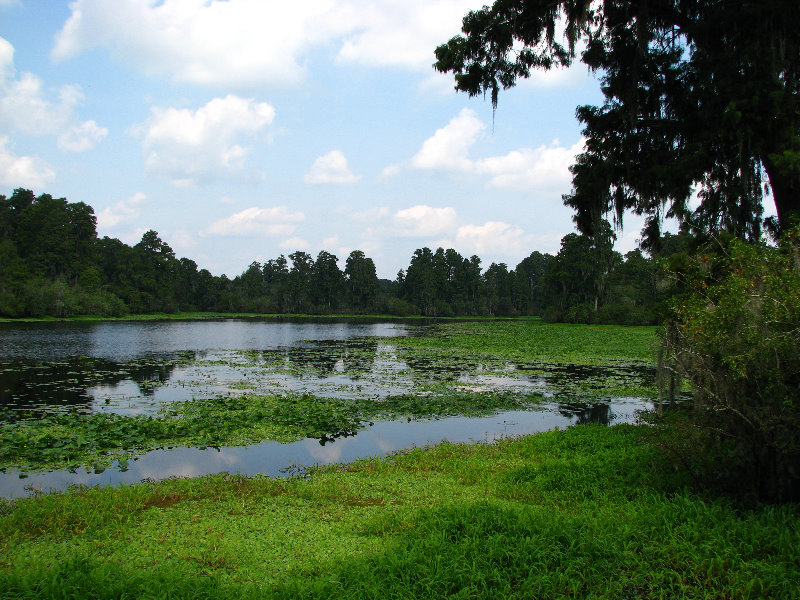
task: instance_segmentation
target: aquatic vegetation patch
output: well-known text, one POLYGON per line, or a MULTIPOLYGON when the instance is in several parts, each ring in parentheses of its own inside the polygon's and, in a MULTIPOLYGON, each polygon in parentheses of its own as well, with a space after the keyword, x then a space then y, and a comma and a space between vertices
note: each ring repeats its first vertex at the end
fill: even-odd
POLYGON ((581 364, 585 365, 614 363, 618 361, 651 364, 658 344, 658 327, 634 327, 602 325, 581 325, 546 323, 536 320, 523 319, 440 323, 427 327, 425 335, 388 339, 384 341, 410 348, 427 348, 524 362, 534 360, 552 363, 581 364))
POLYGON ((215 350, 145 358, 123 365, 102 364, 94 359, 80 357, 82 371, 70 362, 63 364, 64 375, 51 386, 74 388, 81 402, 60 407, 45 403, 26 411, 7 405, 0 416, 0 468, 40 469, 124 466, 126 461, 149 450, 167 447, 202 447, 241 446, 267 441, 289 442, 308 437, 325 442, 355 433, 375 420, 406 420, 482 416, 498 411, 539 409, 548 400, 551 409, 582 422, 610 422, 609 403, 618 398, 655 398, 654 369, 644 358, 646 348, 655 338, 656 328, 557 326, 530 320, 500 321, 450 322, 420 327, 417 336, 406 337, 303 341, 291 346, 261 350, 215 350), (93 382, 107 382, 92 393, 105 395, 87 400, 87 383, 74 373, 83 373, 93 382))
POLYGON ((77 412, 46 415, 40 418, 0 424, 0 469, 16 468, 26 470, 90 467, 100 471, 115 462, 124 469, 127 460, 153 449, 178 446, 205 447, 242 446, 267 441, 289 442, 304 438, 316 438, 323 442, 352 435, 375 420, 440 418, 454 415, 479 416, 502 410, 529 408, 542 398, 536 395, 490 392, 486 393, 450 393, 422 395, 402 394, 379 399, 365 398, 345 400, 303 394, 223 396, 173 403, 161 409, 158 416, 146 415, 123 416, 111 413, 82 414, 77 412))

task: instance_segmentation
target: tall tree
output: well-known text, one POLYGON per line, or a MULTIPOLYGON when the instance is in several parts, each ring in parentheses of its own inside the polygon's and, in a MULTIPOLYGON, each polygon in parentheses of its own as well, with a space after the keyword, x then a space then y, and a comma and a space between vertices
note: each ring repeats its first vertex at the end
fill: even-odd
POLYGON ((426 316, 436 316, 437 284, 434 269, 434 254, 428 247, 424 247, 414 251, 402 285, 404 297, 410 302, 416 304, 422 314, 426 316))
POLYGON ((486 296, 486 304, 489 316, 510 315, 513 311, 511 300, 511 280, 506 263, 491 263, 483 276, 486 296))
POLYGON ((376 305, 378 286, 378 280, 374 260, 366 257, 363 251, 353 250, 346 260, 344 275, 345 277, 348 301, 353 309, 369 311, 375 309, 376 305))
POLYGON ((275 311, 279 312, 283 312, 287 309, 289 298, 288 285, 289 287, 289 272, 288 261, 284 255, 280 255, 278 258, 268 260, 263 266, 263 275, 267 290, 275 311))
POLYGON ((338 257, 322 249, 318 254, 311 273, 312 299, 319 308, 328 311, 337 307, 343 291, 344 281, 344 276, 338 266, 338 257))
POLYGON ((288 309, 292 312, 307 312, 310 308, 311 279, 314 266, 314 261, 311 255, 305 252, 300 251, 296 251, 288 256, 292 263, 288 276, 288 309))
POLYGON ((513 300, 515 309, 524 314, 538 315, 543 307, 544 280, 548 267, 553 258, 551 254, 545 254, 535 251, 519 263, 514 271, 514 279, 513 300))
POLYGON ((712 0, 497 0, 494 5, 465 15, 462 35, 436 48, 436 69, 455 74, 456 88, 471 95, 489 93, 496 107, 499 92, 530 76, 532 70, 570 65, 583 42, 582 61, 600 75, 605 101, 602 107, 580 106, 577 117, 585 124, 586 148, 572 168, 574 190, 564 198, 575 210, 579 230, 592 234, 605 214, 612 211, 619 226, 626 209, 648 217, 643 236, 652 242, 657 239, 661 216, 674 216, 703 231, 727 230, 741 237, 757 238, 760 233, 763 188, 762 171, 767 174, 777 214, 775 230, 785 229, 800 216, 800 4, 795 0, 755 0, 747 3, 712 0), (693 189, 699 190, 700 207, 692 213, 689 202, 693 189), (563 24, 563 40, 556 35, 563 24))

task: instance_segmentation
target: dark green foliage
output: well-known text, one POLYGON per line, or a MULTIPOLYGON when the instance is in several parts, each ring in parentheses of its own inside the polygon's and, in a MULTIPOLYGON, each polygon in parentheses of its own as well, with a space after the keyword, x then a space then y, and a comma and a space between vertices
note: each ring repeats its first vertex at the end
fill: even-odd
POLYGON ((585 126, 586 148, 572 168, 574 189, 564 201, 576 210, 576 223, 582 232, 595 233, 604 215, 612 211, 619 224, 626 209, 648 217, 642 236, 651 241, 658 237, 661 217, 674 216, 703 235, 724 231, 754 240, 759 238, 763 198, 762 172, 767 174, 778 217, 772 228, 787 229, 800 215, 800 5, 794 0, 777 0, 733 3, 710 0, 607 0, 601 3, 584 0, 502 0, 464 16, 463 34, 436 48, 436 69, 455 74, 456 89, 474 95, 489 93, 496 107, 500 88, 509 88, 536 70, 569 65, 577 55, 578 41, 585 44, 580 60, 600 76, 605 102, 601 107, 581 106, 576 113, 585 126), (693 188, 699 188, 700 206, 693 212, 689 204, 693 188), (563 42, 556 33, 565 24, 563 42))
POLYGON ((264 314, 352 314, 381 313, 401 316, 420 315, 428 317, 541 315, 553 321, 641 324, 654 322, 657 294, 653 261, 637 253, 624 258, 612 250, 614 237, 607 223, 593 236, 568 234, 557 256, 533 252, 513 269, 494 262, 483 272, 479 256, 464 257, 453 249, 417 249, 396 281, 378 280, 374 262, 360 251, 351 252, 342 271, 337 257, 324 250, 315 258, 300 251, 261 263, 254 261, 237 277, 214 276, 190 259, 177 257, 171 247, 153 230, 147 231, 133 247, 113 238, 97 239, 92 208, 82 203, 73 204, 44 195, 37 198, 29 190, 16 190, 9 199, 0 198, 0 317, 69 317, 78 315, 121 316, 130 313, 222 312, 264 314))
POLYGON ((800 230, 785 231, 778 248, 732 240, 703 248, 699 254, 675 272, 684 291, 671 302, 669 323, 664 340, 664 355, 661 362, 665 389, 671 396, 680 390, 680 379, 689 379, 694 395, 694 410, 686 415, 686 420, 666 423, 684 433, 677 435, 685 461, 707 477, 735 492, 773 501, 800 500, 800 299, 800 230))
POLYGON ((366 257, 362 251, 353 250, 347 258, 344 272, 345 286, 345 300, 355 311, 369 313, 375 311, 378 294, 378 280, 374 263, 372 259, 366 257))

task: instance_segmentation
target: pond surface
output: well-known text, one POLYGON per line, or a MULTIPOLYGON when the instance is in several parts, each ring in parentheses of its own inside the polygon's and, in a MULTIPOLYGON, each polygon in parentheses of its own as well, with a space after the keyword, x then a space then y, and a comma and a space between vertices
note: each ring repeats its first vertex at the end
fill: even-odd
POLYGON ((171 402, 246 393, 275 394, 298 392, 333 398, 384 398, 390 395, 409 393, 423 396, 443 387, 466 392, 498 389, 560 397, 525 411, 503 412, 489 416, 377 422, 351 437, 308 439, 286 444, 267 442, 249 446, 214 449, 184 448, 151 451, 129 462, 123 469, 116 466, 97 473, 89 469, 24 474, 11 470, 0 474, 0 496, 8 498, 75 485, 111 484, 177 476, 191 476, 224 471, 277 476, 299 465, 328 464, 449 440, 490 442, 500 437, 537 432, 578 423, 630 422, 649 401, 634 396, 583 400, 563 392, 578 380, 583 390, 594 381, 623 378, 642 384, 652 377, 651 370, 640 367, 573 368, 520 365, 453 356, 432 362, 405 353, 391 338, 423 334, 426 326, 392 323, 258 321, 236 319, 212 321, 174 321, 32 324, 0 324, 0 417, 6 424, 51 412, 74 411, 85 413, 152 414, 171 402))

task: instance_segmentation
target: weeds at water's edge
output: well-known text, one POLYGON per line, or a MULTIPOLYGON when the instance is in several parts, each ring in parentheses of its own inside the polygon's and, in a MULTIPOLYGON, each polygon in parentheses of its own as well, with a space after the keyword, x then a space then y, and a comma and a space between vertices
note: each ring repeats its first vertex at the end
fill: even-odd
POLYGON ((800 568, 800 506, 742 508, 699 494, 648 442, 648 428, 583 426, 491 444, 448 444, 306 472, 306 478, 274 479, 223 475, 49 495, 6 504, 0 519, 0 598, 104 597, 225 598, 520 598, 543 597, 588 598, 796 598, 796 578, 800 568))

